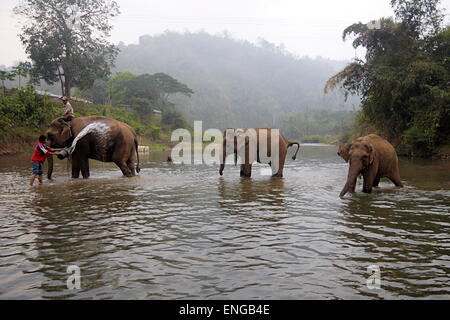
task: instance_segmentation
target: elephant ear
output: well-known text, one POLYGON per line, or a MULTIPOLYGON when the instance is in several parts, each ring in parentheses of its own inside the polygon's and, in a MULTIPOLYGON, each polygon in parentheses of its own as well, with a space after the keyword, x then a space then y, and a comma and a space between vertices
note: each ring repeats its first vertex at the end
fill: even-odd
POLYGON ((65 142, 69 140, 73 135, 71 129, 67 123, 62 119, 58 119, 58 124, 59 130, 60 140, 65 142))
POLYGON ((351 143, 347 143, 342 146, 341 155, 341 156, 348 164, 350 157, 349 153, 352 145, 351 143))
POLYGON ((349 154, 351 145, 350 143, 344 143, 340 145, 339 144, 338 153, 337 151, 338 156, 342 157, 348 164, 350 156, 349 154))
POLYGON ((372 164, 374 160, 374 155, 375 151, 373 145, 371 144, 366 145, 368 146, 369 154, 369 164, 372 164))
POLYGON ((67 141, 72 137, 72 133, 70 127, 68 125, 64 125, 64 126, 61 131, 61 138, 63 141, 67 141))

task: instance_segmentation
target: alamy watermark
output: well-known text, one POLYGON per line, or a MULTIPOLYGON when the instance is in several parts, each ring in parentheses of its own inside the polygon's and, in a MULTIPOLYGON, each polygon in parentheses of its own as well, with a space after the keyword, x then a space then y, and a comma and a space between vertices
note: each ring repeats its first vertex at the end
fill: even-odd
POLYGON ((374 265, 370 265, 367 269, 367 274, 368 272, 369 276, 366 281, 367 288, 372 290, 375 289, 381 289, 381 271, 379 266, 374 265))
POLYGON ((81 272, 80 268, 76 265, 71 265, 67 267, 66 273, 70 274, 66 282, 67 288, 70 290, 81 289, 81 272))
POLYGON ((369 30, 377 30, 381 29, 381 20, 374 20, 369 22, 365 25, 367 26, 369 30))

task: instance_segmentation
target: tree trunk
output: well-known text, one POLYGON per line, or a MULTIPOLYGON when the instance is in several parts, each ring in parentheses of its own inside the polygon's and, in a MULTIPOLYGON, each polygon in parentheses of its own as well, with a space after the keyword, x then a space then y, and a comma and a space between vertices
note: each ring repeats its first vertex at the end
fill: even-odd
POLYGON ((64 84, 63 95, 69 98, 70 98, 71 84, 71 79, 69 74, 68 76, 66 72, 65 71, 64 78, 64 84))
POLYGON ((52 179, 53 165, 54 164, 53 159, 53 155, 49 155, 47 158, 48 166, 47 177, 50 181, 52 179))
POLYGON ((60 66, 58 66, 58 76, 60 81, 61 89, 61 93, 63 97, 64 95, 64 83, 62 77, 61 71, 60 70, 60 66))

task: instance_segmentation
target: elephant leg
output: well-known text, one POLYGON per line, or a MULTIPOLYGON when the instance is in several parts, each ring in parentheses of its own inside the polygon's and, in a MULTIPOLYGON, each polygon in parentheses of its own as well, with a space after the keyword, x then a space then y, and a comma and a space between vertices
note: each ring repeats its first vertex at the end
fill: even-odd
POLYGON ((286 152, 282 153, 279 154, 279 164, 277 173, 276 173, 271 177, 276 177, 281 178, 283 177, 283 173, 284 169, 286 155, 287 153, 287 149, 286 152))
POLYGON ((129 160, 127 163, 127 165, 132 175, 135 176, 136 174, 136 169, 134 163, 134 161, 133 160, 129 160))
POLYGON ((135 176, 137 174, 136 169, 136 165, 134 165, 138 162, 137 160, 136 151, 134 150, 132 150, 131 156, 129 158, 127 162, 127 165, 129 169, 130 170, 132 175, 135 176))
POLYGON ((79 178, 80 174, 82 160, 80 158, 78 154, 73 154, 72 157, 71 162, 72 174, 72 178, 75 179, 79 178))
POLYGON ((86 157, 86 159, 81 160, 81 173, 84 179, 85 179, 89 178, 90 174, 89 165, 89 161, 86 157))
POLYGON ((79 178, 80 173, 80 169, 81 169, 79 164, 74 162, 72 159, 72 178, 75 179, 79 178))
POLYGON ((252 173, 252 164, 241 164, 240 175, 241 177, 245 177, 250 178, 252 173))
POLYGON ((115 149, 115 150, 112 156, 112 161, 119 167, 125 177, 131 177, 135 176, 129 166, 130 162, 133 158, 131 153, 131 149, 126 149, 124 145, 120 147, 115 149))
POLYGON ((369 172, 366 176, 366 174, 364 174, 363 179, 363 190, 361 190, 365 193, 369 193, 370 194, 374 185, 374 181, 376 180, 375 176, 373 173, 369 172))
POLYGON ((388 177, 395 185, 395 186, 399 187, 403 187, 403 185, 401 181, 400 176, 397 171, 397 173, 393 174, 393 175, 388 177))
POLYGON ((119 167, 122 172, 124 176, 129 177, 130 177, 134 176, 131 171, 129 167, 128 167, 126 162, 125 161, 121 161, 121 162, 118 161, 114 163, 119 167))
POLYGON ((373 187, 378 188, 379 186, 380 178, 381 177, 377 176, 374 181, 373 186, 373 187))

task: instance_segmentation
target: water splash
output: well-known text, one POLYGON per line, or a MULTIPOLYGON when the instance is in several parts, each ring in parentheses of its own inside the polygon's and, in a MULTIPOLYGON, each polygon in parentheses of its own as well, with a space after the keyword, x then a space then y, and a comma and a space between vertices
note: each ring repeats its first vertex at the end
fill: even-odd
POLYGON ((75 138, 72 143, 71 147, 69 147, 68 151, 69 155, 73 153, 76 147, 78 141, 88 134, 92 132, 100 135, 104 134, 109 130, 109 126, 102 122, 93 122, 85 127, 75 138))

